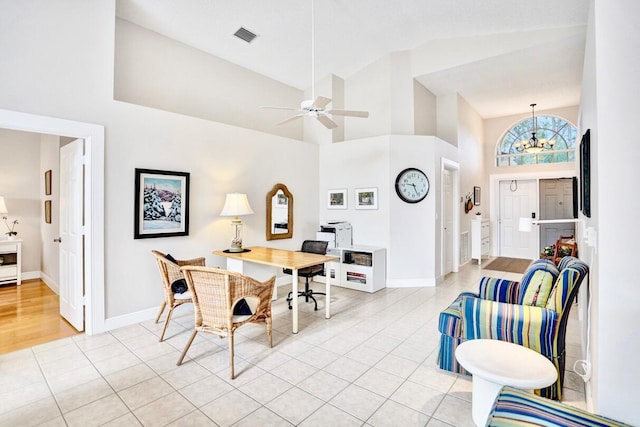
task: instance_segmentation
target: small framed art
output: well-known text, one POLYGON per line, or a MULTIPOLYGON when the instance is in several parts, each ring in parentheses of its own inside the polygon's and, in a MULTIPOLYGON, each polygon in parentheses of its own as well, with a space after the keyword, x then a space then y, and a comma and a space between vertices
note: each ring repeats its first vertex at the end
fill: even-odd
POLYGON ((47 170, 44 175, 45 193, 45 195, 51 195, 52 193, 52 170, 47 170))
POLYGON ((361 188, 355 190, 355 197, 356 209, 378 209, 378 192, 377 188, 373 187, 374 188, 361 188))
POLYGON ((44 213, 45 223, 47 224, 51 224, 52 222, 52 204, 51 200, 46 200, 44 203, 44 213))
POLYGON ((189 226, 189 173, 135 168, 135 188, 134 239, 180 236, 188 236, 189 226))
POLYGON ((328 209, 347 209, 347 189, 332 189, 328 191, 328 206, 327 204, 328 209))

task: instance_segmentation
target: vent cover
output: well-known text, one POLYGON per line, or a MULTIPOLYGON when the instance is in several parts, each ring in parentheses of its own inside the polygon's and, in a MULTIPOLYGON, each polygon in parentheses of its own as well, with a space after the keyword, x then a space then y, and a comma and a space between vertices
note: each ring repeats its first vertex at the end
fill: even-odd
POLYGON ((240 27, 233 35, 243 40, 248 43, 251 43, 257 36, 257 35, 243 27, 240 27))

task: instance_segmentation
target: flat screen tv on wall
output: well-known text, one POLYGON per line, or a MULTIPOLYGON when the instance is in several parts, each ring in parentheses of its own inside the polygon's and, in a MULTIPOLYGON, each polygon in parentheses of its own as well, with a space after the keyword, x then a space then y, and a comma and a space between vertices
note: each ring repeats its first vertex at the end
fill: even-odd
POLYGON ((590 142, 590 129, 588 129, 582 137, 580 145, 580 194, 581 208, 582 212, 586 217, 590 217, 590 142))

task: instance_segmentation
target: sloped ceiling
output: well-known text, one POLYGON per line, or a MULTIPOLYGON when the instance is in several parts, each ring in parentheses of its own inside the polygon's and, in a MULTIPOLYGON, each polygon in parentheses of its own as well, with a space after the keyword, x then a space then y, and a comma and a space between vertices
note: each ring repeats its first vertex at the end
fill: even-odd
MULTIPOLYGON (((414 77, 436 95, 459 92, 479 114, 486 118, 526 112, 533 101, 542 109, 578 105, 589 0, 539 0, 526 2, 518 0, 404 0, 397 2, 385 0, 314 0, 314 73, 317 80, 331 73, 345 79, 383 56, 396 51, 411 50, 416 63, 429 63, 430 51, 424 47, 430 43, 455 40, 449 53, 454 56, 485 37, 495 37, 511 45, 508 51, 498 54, 490 49, 482 56, 478 54, 486 49, 478 49, 447 67, 430 70, 426 67, 417 67, 414 77)), ((311 86, 312 68, 312 0, 180 0, 117 0, 117 15, 121 18, 299 89, 307 89, 311 86), (241 26, 257 34, 257 38, 249 44, 232 35, 241 26)), ((440 50, 439 57, 448 55, 440 50)))

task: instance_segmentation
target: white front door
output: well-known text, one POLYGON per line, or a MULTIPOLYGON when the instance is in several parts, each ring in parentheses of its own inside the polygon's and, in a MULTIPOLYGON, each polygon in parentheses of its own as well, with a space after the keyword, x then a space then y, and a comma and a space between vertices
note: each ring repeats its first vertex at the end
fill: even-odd
POLYGON ((83 213, 84 169, 83 161, 84 147, 84 140, 78 139, 62 147, 60 151, 60 249, 59 257, 60 269, 59 295, 60 299, 60 314, 75 328, 79 331, 84 330, 84 308, 83 243, 84 239, 83 230, 83 213))
POLYGON ((506 257, 532 259, 538 258, 538 235, 535 226, 532 232, 519 232, 519 218, 524 217, 531 218, 532 214, 537 212, 537 185, 536 180, 508 180, 500 182, 499 189, 500 203, 499 224, 500 256, 506 257))

